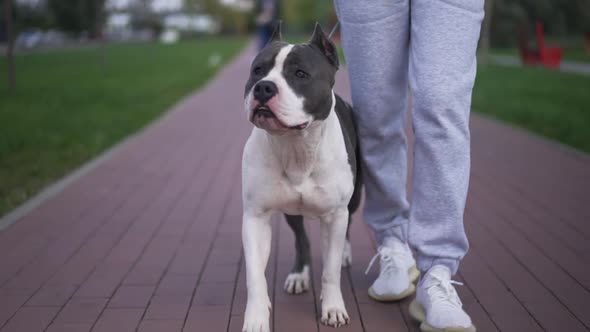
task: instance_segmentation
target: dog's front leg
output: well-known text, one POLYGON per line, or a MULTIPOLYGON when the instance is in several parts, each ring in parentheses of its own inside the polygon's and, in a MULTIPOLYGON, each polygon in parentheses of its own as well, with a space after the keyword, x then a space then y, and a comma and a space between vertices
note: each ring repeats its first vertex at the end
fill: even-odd
POLYGON ((267 283, 265 277, 265 270, 269 257, 271 245, 271 238, 272 234, 270 222, 270 213, 259 214, 255 215, 244 212, 242 228, 242 237, 246 267, 247 293, 247 305, 244 320, 243 331, 248 332, 269 332, 269 312, 271 305, 268 295, 267 288, 267 283))
POLYGON ((320 219, 321 221, 322 252, 323 264, 321 300, 322 309, 321 323, 335 327, 347 324, 349 319, 343 300, 340 286, 342 254, 344 247, 346 231, 348 219, 348 211, 346 206, 320 219))

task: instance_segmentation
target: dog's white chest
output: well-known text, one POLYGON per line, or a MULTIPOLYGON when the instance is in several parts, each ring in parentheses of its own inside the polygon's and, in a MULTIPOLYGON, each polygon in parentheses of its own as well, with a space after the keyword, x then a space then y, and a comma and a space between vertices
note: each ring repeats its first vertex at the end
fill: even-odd
POLYGON ((298 214, 306 216, 315 217, 328 213, 336 208, 347 204, 352 193, 353 185, 353 181, 351 177, 352 172, 345 167, 351 168, 344 159, 345 164, 341 165, 330 165, 331 172, 319 169, 314 171, 302 178, 285 175, 281 182, 285 195, 281 197, 277 207, 283 212, 289 214, 298 214))
POLYGON ((263 132, 254 131, 248 142, 244 153, 243 176, 245 193, 244 198, 245 209, 252 207, 262 210, 274 210, 293 215, 303 215, 307 217, 317 217, 330 213, 335 209, 347 205, 352 195, 354 187, 354 181, 339 123, 335 113, 328 117, 324 134, 321 141, 316 150, 312 151, 313 158, 302 151, 300 147, 290 144, 286 144, 279 149, 274 148, 268 144, 263 132))

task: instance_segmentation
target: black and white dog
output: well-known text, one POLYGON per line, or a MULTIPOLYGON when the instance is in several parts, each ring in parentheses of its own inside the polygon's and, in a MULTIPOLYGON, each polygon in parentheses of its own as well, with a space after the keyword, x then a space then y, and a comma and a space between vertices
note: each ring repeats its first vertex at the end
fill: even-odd
POLYGON ((310 283, 310 257, 309 242, 304 229, 303 217, 317 218, 321 223, 323 269, 321 281, 321 323, 333 326, 345 325, 349 319, 340 290, 340 268, 351 263, 350 244, 348 240, 348 227, 351 215, 360 204, 361 178, 356 133, 350 106, 332 91, 339 64, 336 48, 317 23, 313 35, 308 43, 292 45, 282 41, 279 24, 268 44, 254 59, 245 89, 245 107, 248 118, 255 126, 245 146, 242 163, 243 201, 244 206, 242 236, 246 264, 248 297, 243 332, 269 332, 269 312, 270 308, 265 271, 271 248, 271 215, 275 212, 283 212, 296 237, 296 256, 294 268, 285 281, 285 291, 295 294, 307 291, 310 283))

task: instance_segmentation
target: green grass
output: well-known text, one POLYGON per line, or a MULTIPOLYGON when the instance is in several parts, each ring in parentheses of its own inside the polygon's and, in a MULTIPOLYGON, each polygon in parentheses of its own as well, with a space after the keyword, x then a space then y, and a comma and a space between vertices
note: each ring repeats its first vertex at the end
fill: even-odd
POLYGON ((473 109, 501 120, 515 124, 538 134, 561 142, 576 148, 590 153, 590 76, 572 74, 533 68, 521 68, 493 66, 479 68, 473 95, 473 109))
MULTIPOLYGON (((581 48, 563 48, 563 60, 568 61, 582 62, 586 63, 590 63, 590 56, 585 49, 581 48)), ((496 49, 492 49, 491 52, 493 54, 504 55, 519 56, 518 49, 514 48, 500 48, 496 49)))
POLYGON ((565 60, 590 63, 590 54, 587 53, 586 50, 582 49, 564 49, 564 55, 563 55, 565 60))
MULTIPOLYGON (((226 62, 246 44, 244 39, 214 39, 210 38, 179 43, 175 45, 143 44, 109 46, 104 49, 105 65, 101 66, 101 51, 94 49, 85 49, 21 55, 16 58, 18 87, 15 93, 7 92, 3 78, 0 90, 0 215, 6 213, 50 183, 144 126, 181 98, 205 83, 220 67, 210 68, 207 61, 212 54, 217 53, 222 56, 222 62, 226 62)), ((0 56, 0 73, 5 74, 5 58, 0 56)))

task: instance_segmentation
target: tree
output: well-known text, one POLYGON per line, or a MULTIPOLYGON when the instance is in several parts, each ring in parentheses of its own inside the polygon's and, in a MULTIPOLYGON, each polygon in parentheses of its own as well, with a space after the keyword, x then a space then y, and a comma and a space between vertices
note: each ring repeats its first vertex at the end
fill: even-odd
POLYGON ((294 31, 301 33, 308 33, 314 28, 315 22, 321 20, 322 16, 321 10, 322 10, 326 1, 308 0, 293 1, 283 0, 281 2, 282 9, 281 14, 286 25, 294 31))
POLYGON ((545 31, 548 35, 561 37, 568 35, 574 35, 578 36, 586 32, 590 31, 590 0, 495 0, 493 3, 493 22, 491 22, 491 43, 495 46, 514 46, 519 28, 528 29, 530 35, 534 35, 534 23, 538 21, 542 23, 545 31))
POLYGON ((489 60, 489 56, 491 33, 491 24, 493 13, 493 0, 485 0, 485 15, 484 20, 482 24, 480 42, 479 59, 482 64, 488 64, 489 60))
POLYGON ((48 6, 55 17, 57 26, 68 32, 77 34, 83 32, 88 32, 92 37, 96 37, 100 36, 102 25, 103 15, 105 0, 48 0, 48 6))
POLYGON ((161 19, 157 13, 153 12, 151 8, 152 4, 152 0, 139 0, 132 4, 130 8, 132 13, 132 26, 136 29, 148 29, 156 36, 160 35, 164 27, 161 19))
POLYGON ((8 76, 8 85, 10 90, 14 91, 16 88, 16 73, 14 61, 14 38, 13 15, 12 0, 5 0, 5 20, 6 28, 7 50, 8 76))
POLYGON ((196 0, 193 2, 189 0, 185 2, 185 6, 190 5, 195 6, 204 12, 209 14, 219 21, 223 32, 232 32, 245 33, 247 28, 246 18, 252 14, 223 3, 223 1, 215 0, 196 0))
POLYGON ((13 24, 14 28, 13 31, 20 31, 31 28, 37 28, 43 30, 53 29, 55 25, 51 13, 43 6, 41 0, 39 3, 27 2, 20 2, 17 0, 13 0, 13 14, 14 19, 13 24))

